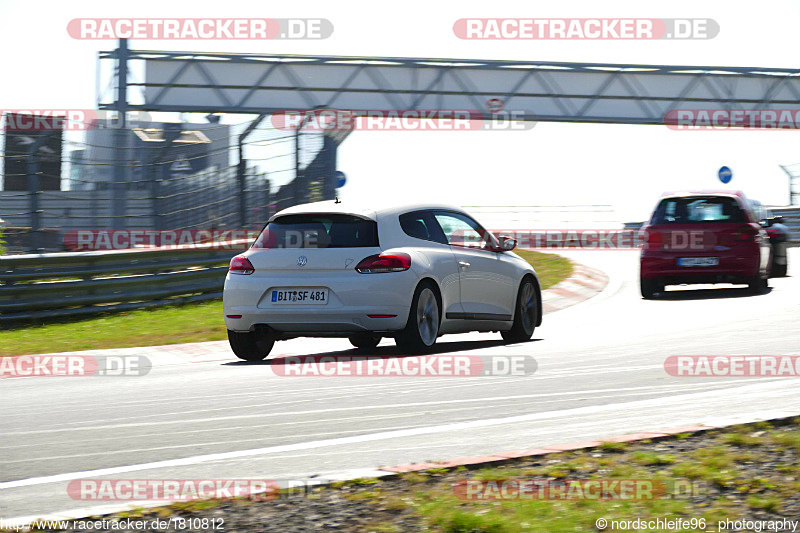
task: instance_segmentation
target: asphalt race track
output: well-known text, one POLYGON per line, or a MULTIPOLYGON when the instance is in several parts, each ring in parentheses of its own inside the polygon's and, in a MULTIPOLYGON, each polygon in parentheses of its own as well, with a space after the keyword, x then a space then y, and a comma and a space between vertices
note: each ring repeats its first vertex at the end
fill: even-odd
MULTIPOLYGON (((278 344, 265 364, 240 363, 221 341, 217 355, 202 360, 167 358, 147 349, 128 351, 149 356, 155 367, 143 377, 24 378, 2 379, 0 517, 41 516, 95 506, 99 503, 71 500, 66 489, 69 480, 84 478, 167 479, 290 479, 415 462, 473 456, 674 426, 750 419, 800 413, 797 378, 671 377, 664 371, 664 361, 671 355, 800 355, 800 252, 791 249, 789 277, 771 280, 770 292, 753 297, 743 288, 690 288, 650 302, 639 295, 637 253, 628 251, 578 251, 569 256, 612 275, 606 291, 587 302, 547 315, 529 343, 503 346, 496 334, 468 334, 440 338, 438 353, 485 355, 533 355, 539 366, 532 376, 441 377, 281 377, 272 370, 282 356, 294 354, 357 354, 344 339, 299 339, 278 344)), ((392 341, 383 341, 376 354, 395 354, 392 341)))

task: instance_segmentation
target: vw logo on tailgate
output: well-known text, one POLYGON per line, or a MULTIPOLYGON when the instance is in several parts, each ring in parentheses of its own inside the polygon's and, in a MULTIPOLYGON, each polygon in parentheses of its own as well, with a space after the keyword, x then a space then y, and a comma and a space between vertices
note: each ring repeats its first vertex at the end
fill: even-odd
POLYGON ((307 260, 306 256, 299 256, 297 260, 297 265, 301 267, 305 266, 307 262, 307 260))

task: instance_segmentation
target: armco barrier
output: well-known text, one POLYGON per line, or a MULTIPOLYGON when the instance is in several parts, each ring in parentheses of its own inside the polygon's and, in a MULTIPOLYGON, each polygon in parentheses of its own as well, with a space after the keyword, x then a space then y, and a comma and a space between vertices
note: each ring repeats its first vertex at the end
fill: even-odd
POLYGON ((242 250, 221 249, 208 246, 194 248, 166 249, 165 248, 21 255, 0 257, 0 325, 6 326, 15 322, 52 317, 89 315, 103 312, 151 307, 167 304, 221 298, 228 261, 242 250))
POLYGON ((780 215, 784 217, 783 225, 786 225, 789 231, 789 246, 800 246, 800 207, 783 207, 779 208, 772 208, 773 214, 776 216, 780 215))

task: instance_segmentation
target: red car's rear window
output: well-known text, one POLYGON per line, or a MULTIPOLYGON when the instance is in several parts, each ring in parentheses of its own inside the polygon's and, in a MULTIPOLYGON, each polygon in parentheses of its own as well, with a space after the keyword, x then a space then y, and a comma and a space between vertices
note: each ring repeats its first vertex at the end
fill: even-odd
POLYGON ((650 223, 655 224, 729 223, 747 223, 746 216, 735 198, 727 197, 716 197, 704 196, 702 197, 690 197, 668 198, 661 200, 657 207, 650 223))

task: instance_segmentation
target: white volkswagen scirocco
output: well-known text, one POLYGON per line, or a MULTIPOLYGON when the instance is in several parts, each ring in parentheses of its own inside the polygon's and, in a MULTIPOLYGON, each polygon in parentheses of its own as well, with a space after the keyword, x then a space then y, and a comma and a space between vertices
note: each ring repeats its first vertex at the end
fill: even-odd
POLYGON ((375 348, 382 337, 393 337, 402 353, 416 354, 429 352, 440 335, 476 331, 498 331, 507 342, 527 341, 543 318, 539 279, 529 263, 511 251, 517 245, 513 239, 494 236, 461 208, 443 205, 411 205, 380 208, 351 206, 347 202, 329 201, 293 206, 272 216, 251 248, 231 260, 223 295, 225 321, 232 350, 240 358, 251 361, 265 359, 276 341, 299 337, 347 337, 356 348, 375 348))

